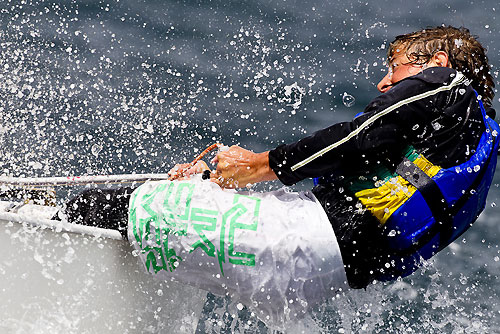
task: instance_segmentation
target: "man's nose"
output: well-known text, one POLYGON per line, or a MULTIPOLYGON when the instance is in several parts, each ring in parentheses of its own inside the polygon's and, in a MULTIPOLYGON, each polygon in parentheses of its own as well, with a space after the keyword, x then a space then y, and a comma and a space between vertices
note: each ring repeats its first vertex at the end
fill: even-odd
POLYGON ((390 73, 388 73, 377 85, 377 89, 382 93, 384 93, 388 91, 392 86, 392 82, 390 73))

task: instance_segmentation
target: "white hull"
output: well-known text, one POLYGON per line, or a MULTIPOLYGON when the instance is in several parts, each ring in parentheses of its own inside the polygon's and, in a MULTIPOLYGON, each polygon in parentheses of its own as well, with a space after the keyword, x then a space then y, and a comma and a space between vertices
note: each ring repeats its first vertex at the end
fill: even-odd
POLYGON ((0 221, 0 333, 194 333, 205 301, 206 293, 198 289, 173 282, 159 282, 145 273, 140 263, 131 253, 132 249, 126 242, 102 237, 103 235, 113 238, 113 231, 97 229, 85 231, 88 235, 77 233, 65 232, 65 227, 54 221, 49 221, 54 211, 47 207, 25 206, 16 213, 5 213, 7 206, 4 201, 0 204, 0 219, 10 219, 0 221), (36 225, 53 224, 56 230, 11 221, 20 220, 31 220, 36 225), (89 234, 101 235, 97 237, 89 234))

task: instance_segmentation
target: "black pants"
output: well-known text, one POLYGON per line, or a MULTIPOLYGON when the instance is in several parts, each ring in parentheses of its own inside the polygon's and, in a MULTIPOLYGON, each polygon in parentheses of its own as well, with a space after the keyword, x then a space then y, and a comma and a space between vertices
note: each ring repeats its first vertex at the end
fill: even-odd
POLYGON ((126 240, 127 238, 128 205, 131 194, 135 188, 125 187, 114 189, 92 189, 83 192, 67 202, 64 210, 69 223, 73 223, 109 229, 114 229, 119 231, 126 240))

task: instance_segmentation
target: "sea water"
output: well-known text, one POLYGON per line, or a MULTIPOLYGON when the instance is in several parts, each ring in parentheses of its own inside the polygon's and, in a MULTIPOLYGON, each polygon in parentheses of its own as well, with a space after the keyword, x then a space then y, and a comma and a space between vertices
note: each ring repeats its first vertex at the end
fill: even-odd
MULTIPOLYGON (((376 1, 152 1, 130 0, 48 1, 39 0, 5 1, 0 2, 0 81, 1 101, 0 144, 1 174, 16 176, 48 176, 140 173, 164 173, 177 162, 189 161, 211 143, 237 144, 256 151, 263 151, 300 138, 330 124, 352 118, 377 94, 375 85, 386 72, 385 56, 388 44, 396 35, 439 24, 466 25, 487 48, 495 82, 498 86, 499 43, 498 2, 491 0, 476 2, 376 1)), ((471 229, 410 277, 393 283, 372 285, 365 290, 350 291, 318 307, 302 321, 286 324, 286 333, 359 333, 412 332, 497 333, 500 316, 498 278, 500 271, 499 226, 500 176, 497 172, 485 210, 471 229)), ((196 329, 198 333, 273 332, 238 302, 209 295, 196 329)), ((168 313, 163 312, 160 320, 148 326, 158 332, 168 332, 168 313)), ((59 190, 60 202, 82 188, 59 190)), ((260 186, 261 190, 281 188, 278 182, 260 186)), ((313 182, 303 181, 294 189, 309 189, 313 182)), ((499 110, 500 104, 497 95, 492 105, 499 110)))

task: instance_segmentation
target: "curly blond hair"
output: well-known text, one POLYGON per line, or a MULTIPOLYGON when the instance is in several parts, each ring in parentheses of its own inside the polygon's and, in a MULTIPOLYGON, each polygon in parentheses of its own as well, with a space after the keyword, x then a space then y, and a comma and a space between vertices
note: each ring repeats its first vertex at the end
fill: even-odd
POLYGON ((388 49, 388 59, 392 58, 396 50, 406 50, 406 55, 411 63, 422 65, 428 63, 436 52, 443 51, 447 53, 452 68, 463 73, 471 82, 472 87, 480 94, 485 105, 491 106, 494 95, 494 88, 495 84, 491 75, 485 48, 478 42, 477 37, 472 35, 469 30, 463 27, 457 28, 450 26, 437 26, 419 31, 397 36, 388 49))

